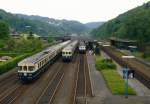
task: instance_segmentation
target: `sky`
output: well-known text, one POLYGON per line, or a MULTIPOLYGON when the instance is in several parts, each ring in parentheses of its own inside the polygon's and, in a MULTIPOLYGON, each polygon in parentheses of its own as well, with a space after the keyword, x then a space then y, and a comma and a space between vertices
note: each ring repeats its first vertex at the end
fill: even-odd
POLYGON ((59 19, 75 20, 79 21, 83 23, 98 21, 106 21, 116 17, 116 16, 138 6, 142 5, 142 4, 147 2, 150 1, 150 0, 0 0, 0 9, 3 9, 7 11, 8 12, 14 13, 18 13, 32 15, 38 15, 52 18, 59 19))

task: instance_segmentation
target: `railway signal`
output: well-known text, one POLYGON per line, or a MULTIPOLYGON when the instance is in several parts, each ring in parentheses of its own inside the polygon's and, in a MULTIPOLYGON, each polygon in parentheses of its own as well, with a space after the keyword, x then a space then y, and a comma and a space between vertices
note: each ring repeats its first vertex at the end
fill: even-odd
MULTIPOLYGON (((126 66, 123 70, 123 77, 125 80, 125 98, 128 98, 128 79, 131 72, 128 67, 128 65, 126 65, 126 66)), ((127 60, 129 59, 136 58, 133 56, 122 56, 122 58, 127 60)), ((132 73, 132 75, 133 75, 133 74, 132 73)))

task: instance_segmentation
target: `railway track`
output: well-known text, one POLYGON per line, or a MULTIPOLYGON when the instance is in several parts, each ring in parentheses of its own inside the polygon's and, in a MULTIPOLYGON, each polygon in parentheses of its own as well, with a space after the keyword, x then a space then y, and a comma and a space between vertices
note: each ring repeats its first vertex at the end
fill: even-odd
POLYGON ((0 104, 10 104, 21 94, 22 90, 18 91, 20 92, 16 91, 21 87, 21 85, 18 79, 17 78, 17 74, 16 73, 12 73, 12 74, 8 76, 3 80, 0 81, 0 104))
POLYGON ((13 78, 11 77, 16 78, 16 73, 13 73, 5 77, 0 80, 0 86, 4 84, 5 82, 11 80, 13 78))
POLYGON ((78 69, 76 73, 76 77, 77 75, 75 83, 75 89, 74 87, 75 91, 73 104, 87 104, 87 100, 85 99, 89 96, 92 96, 91 83, 90 81, 89 70, 87 66, 86 56, 82 54, 82 55, 79 56, 80 58, 78 69))
MULTIPOLYGON (((17 102, 20 97, 21 96, 26 92, 28 88, 29 88, 34 84, 27 85, 29 84, 25 85, 21 84, 19 80, 15 77, 18 77, 15 75, 13 76, 11 78, 11 76, 7 78, 4 82, 2 81, 3 84, 0 84, 0 88, 7 87, 7 88, 2 94, 0 91, 0 104, 12 104, 17 102)), ((43 92, 40 96, 37 97, 37 100, 33 101, 34 103, 38 104, 49 103, 49 104, 53 102, 53 98, 54 99, 57 92, 60 87, 62 81, 64 77, 65 71, 64 73, 65 68, 65 64, 60 64, 59 62, 59 64, 56 68, 58 69, 54 71, 54 73, 48 81, 48 82, 43 92)), ((79 64, 77 73, 75 73, 79 76, 77 76, 78 80, 76 80, 76 85, 75 90, 77 91, 74 91, 76 95, 74 95, 75 100, 71 102, 75 102, 77 104, 77 101, 79 97, 82 97, 87 98, 85 97, 90 96, 90 90, 88 90, 90 85, 87 65, 86 61, 86 57, 83 55, 79 55, 81 56, 77 57, 81 59, 78 61, 77 62, 81 63, 79 64), (84 84, 81 83, 83 82, 84 84)), ((76 63, 76 61, 74 62, 73 60, 73 63, 76 63)), ((85 103, 83 104, 86 104, 86 100, 85 103)))
POLYGON ((21 86, 23 85, 18 85, 14 86, 12 89, 11 87, 11 91, 5 94, 0 100, 0 104, 12 104, 22 93, 26 90, 27 86, 25 85, 21 86))
POLYGON ((55 96, 53 102, 52 100, 52 104, 72 104, 73 100, 74 88, 74 79, 76 76, 76 70, 78 65, 79 59, 78 54, 75 53, 72 59, 72 61, 68 63, 69 62, 65 62, 64 64, 64 68, 61 69, 64 69, 64 76, 58 91, 57 92, 55 96))
POLYGON ((123 53, 116 49, 112 47, 101 47, 103 51, 109 55, 113 59, 122 66, 128 65, 129 68, 135 71, 135 77, 139 80, 146 86, 150 89, 150 67, 146 65, 145 64, 140 62, 140 61, 135 58, 135 59, 126 60, 122 60, 121 56, 122 57, 123 55, 127 55, 123 53))
POLYGON ((49 82, 47 86, 41 95, 38 99, 36 103, 37 104, 51 104, 52 103, 56 93, 59 88, 60 84, 64 77, 64 67, 63 64, 60 68, 59 66, 59 69, 52 78, 50 82, 49 82))
POLYGON ((0 83, 0 95, 4 92, 6 91, 4 90, 7 90, 11 88, 11 87, 17 83, 18 83, 17 75, 16 74, 12 74, 14 75, 8 77, 2 81, 0 83))
MULTIPOLYGON (((29 83, 28 85, 28 83, 24 84, 20 83, 21 82, 17 79, 17 75, 16 74, 12 76, 8 76, 7 79, 3 80, 5 81, 1 81, 2 83, 0 85, 0 90, 2 90, 2 92, 0 92, 0 104, 11 104, 16 102, 16 100, 18 100, 23 93, 29 88, 33 85, 34 85, 34 81, 33 83, 29 83)), ((59 65, 55 68, 60 68, 63 66, 60 64, 56 64, 59 65)), ((59 70, 55 69, 54 72, 55 73, 59 70)), ((60 76, 56 76, 56 78, 58 77, 60 76)), ((45 76, 43 75, 42 75, 43 77, 45 76)), ((50 68, 49 70, 51 70, 50 68)), ((46 75, 45 77, 47 77, 46 75)), ((51 77, 50 79, 52 79, 51 77)))

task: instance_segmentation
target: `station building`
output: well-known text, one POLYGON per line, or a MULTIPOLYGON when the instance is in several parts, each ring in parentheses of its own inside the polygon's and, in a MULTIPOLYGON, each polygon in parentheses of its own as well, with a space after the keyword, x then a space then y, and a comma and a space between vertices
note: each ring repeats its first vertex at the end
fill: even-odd
POLYGON ((135 40, 122 39, 118 38, 112 37, 108 40, 110 40, 110 43, 111 45, 116 47, 120 49, 126 49, 132 51, 134 51, 138 50, 137 43, 137 41, 135 40))

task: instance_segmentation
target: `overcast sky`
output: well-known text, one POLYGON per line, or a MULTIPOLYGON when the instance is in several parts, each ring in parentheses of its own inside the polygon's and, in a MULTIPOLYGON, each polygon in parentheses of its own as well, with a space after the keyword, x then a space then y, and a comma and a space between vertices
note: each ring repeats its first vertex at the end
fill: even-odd
POLYGON ((9 12, 15 13, 19 13, 31 15, 37 15, 44 16, 57 19, 64 19, 73 20, 77 20, 83 23, 97 21, 106 21, 115 17, 122 13, 123 13, 135 7, 139 6, 148 1, 150 1, 150 0, 0 0, 0 8, 5 10, 9 12))

